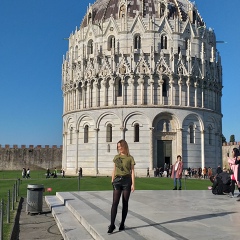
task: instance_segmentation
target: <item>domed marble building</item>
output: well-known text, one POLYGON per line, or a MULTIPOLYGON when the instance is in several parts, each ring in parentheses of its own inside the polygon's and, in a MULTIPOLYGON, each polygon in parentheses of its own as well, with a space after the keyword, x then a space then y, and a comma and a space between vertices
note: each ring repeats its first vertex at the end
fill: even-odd
POLYGON ((91 175, 110 175, 113 167, 112 159, 116 153, 116 144, 121 139, 125 139, 129 143, 130 153, 134 156, 136 163, 136 176, 146 176, 146 168, 162 167, 165 163, 170 164, 175 162, 177 155, 182 155, 184 168, 193 167, 209 167, 216 168, 222 158, 222 117, 221 108, 222 86, 222 72, 221 59, 216 47, 216 37, 214 31, 206 26, 195 4, 187 0, 97 0, 94 4, 89 6, 80 26, 69 38, 69 48, 62 65, 62 87, 64 104, 63 121, 63 160, 62 164, 67 174, 77 174, 79 167, 83 167, 83 173, 91 175))

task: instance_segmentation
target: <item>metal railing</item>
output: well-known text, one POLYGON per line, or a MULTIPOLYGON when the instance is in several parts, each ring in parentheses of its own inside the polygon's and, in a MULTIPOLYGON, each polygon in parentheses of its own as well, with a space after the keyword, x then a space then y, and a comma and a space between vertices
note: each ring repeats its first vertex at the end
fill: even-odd
POLYGON ((2 198, 0 201, 0 240, 3 240, 3 224, 6 217, 6 223, 10 224, 10 211, 13 210, 11 211, 15 210, 15 204, 18 200, 19 193, 20 179, 18 179, 14 184, 12 190, 13 191, 9 190, 8 191, 6 194, 6 204, 2 198))

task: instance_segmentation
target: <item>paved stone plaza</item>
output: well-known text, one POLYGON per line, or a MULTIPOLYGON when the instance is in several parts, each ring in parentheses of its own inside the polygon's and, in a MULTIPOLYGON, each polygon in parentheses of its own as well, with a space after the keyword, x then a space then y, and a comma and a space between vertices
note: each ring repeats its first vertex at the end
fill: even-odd
POLYGON ((184 190, 180 191, 164 190, 166 191, 136 191, 131 195, 129 203, 129 211, 126 223, 126 230, 119 233, 118 228, 121 217, 121 204, 120 202, 116 223, 117 229, 110 235, 107 234, 107 228, 109 224, 111 204, 112 200, 112 191, 90 192, 67 192, 57 193, 56 196, 46 196, 46 202, 51 205, 52 211, 64 239, 126 239, 141 239, 159 239, 163 240, 178 239, 184 240, 191 239, 199 240, 222 239, 239 239, 240 205, 236 198, 230 198, 226 195, 218 196, 213 195, 210 190, 198 191, 188 191, 184 190))

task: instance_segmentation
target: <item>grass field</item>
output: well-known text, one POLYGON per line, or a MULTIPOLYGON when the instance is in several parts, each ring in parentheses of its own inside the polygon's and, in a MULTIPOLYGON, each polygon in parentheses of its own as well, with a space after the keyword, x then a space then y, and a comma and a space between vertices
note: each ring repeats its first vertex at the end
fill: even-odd
MULTIPOLYGON (((1 183, 0 192, 0 199, 7 193, 8 189, 12 189, 13 186, 17 179, 20 179, 20 185, 19 192, 21 197, 26 197, 27 193, 27 188, 28 184, 43 184, 45 189, 48 188, 52 188, 52 192, 46 192, 43 194, 48 194, 55 195, 56 192, 67 191, 78 191, 78 186, 79 182, 78 177, 71 177, 61 178, 61 175, 57 178, 52 178, 46 179, 45 175, 45 171, 32 171, 30 179, 21 179, 21 171, 0 171, 0 179, 1 183)), ((136 178, 135 186, 136 190, 171 190, 173 187, 173 180, 170 178, 136 178)), ((80 191, 95 191, 112 190, 111 181, 111 177, 96 177, 84 176, 80 180, 80 191)), ((209 180, 197 179, 182 179, 182 189, 191 190, 206 190, 211 183, 209 180)))
MULTIPOLYGON (((53 190, 50 192, 44 191, 42 196, 49 195, 54 195, 58 192, 71 191, 78 191, 79 187, 81 191, 99 191, 112 190, 111 177, 98 177, 84 176, 79 181, 78 177, 72 177, 66 176, 66 178, 62 178, 62 177, 46 179, 45 175, 45 171, 31 171, 31 179, 22 179, 21 175, 21 171, 0 171, 0 200, 3 199, 6 204, 8 191, 9 189, 12 197, 12 190, 15 183, 20 179, 19 192, 19 197, 27 197, 27 189, 29 184, 43 184, 45 189, 50 188, 53 190)), ((169 190, 173 189, 173 180, 170 178, 136 178, 135 183, 135 190, 169 190)), ((211 183, 209 180, 197 179, 182 179, 182 190, 207 190, 207 187, 211 185, 211 183)), ((6 224, 6 216, 4 216, 3 232, 4 234, 3 239, 9 239, 10 234, 16 212, 16 210, 11 212, 11 219, 10 224, 6 224)), ((17 202, 15 205, 17 206, 17 202)))

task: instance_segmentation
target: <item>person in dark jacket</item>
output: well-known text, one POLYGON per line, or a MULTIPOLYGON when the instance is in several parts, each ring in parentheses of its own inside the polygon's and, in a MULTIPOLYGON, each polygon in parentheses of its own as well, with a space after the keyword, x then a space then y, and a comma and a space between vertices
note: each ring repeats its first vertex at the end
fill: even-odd
POLYGON ((228 174, 225 168, 224 171, 217 175, 213 181, 212 192, 213 194, 218 195, 226 194, 230 193, 231 189, 230 187, 231 183, 231 179, 229 173, 228 174))

